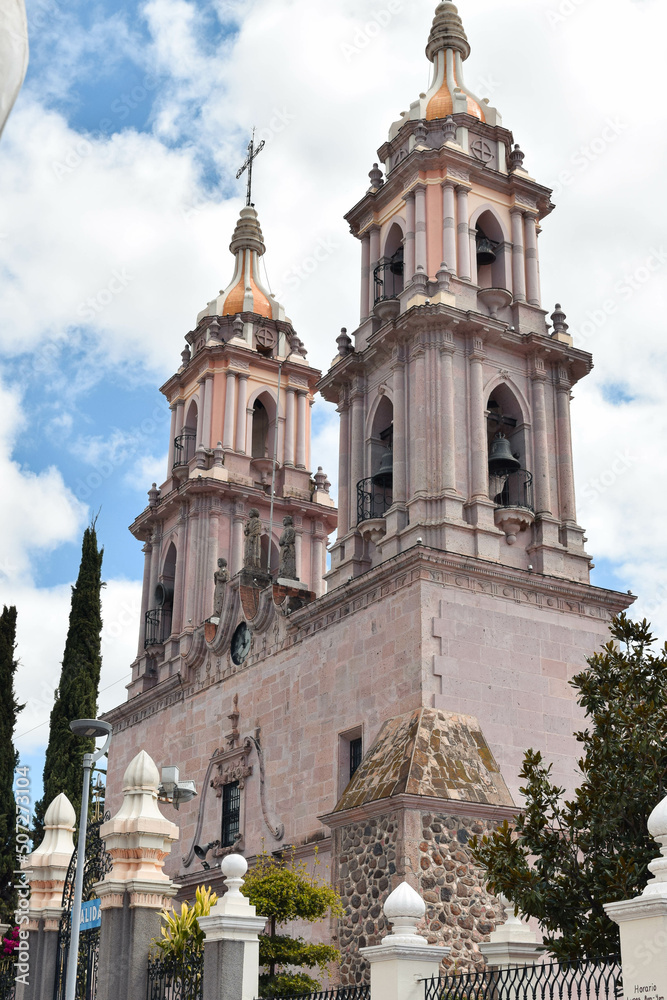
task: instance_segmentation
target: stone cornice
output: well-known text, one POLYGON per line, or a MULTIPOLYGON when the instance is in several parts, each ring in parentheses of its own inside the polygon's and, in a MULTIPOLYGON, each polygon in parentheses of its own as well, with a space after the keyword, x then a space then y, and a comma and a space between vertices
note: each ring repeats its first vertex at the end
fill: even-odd
POLYGON ((519 807, 495 805, 468 801, 402 793, 398 795, 377 800, 349 809, 317 816, 322 824, 333 830, 377 816, 396 811, 415 810, 424 812, 484 819, 500 822, 506 819, 510 821, 515 818, 520 811, 519 807))

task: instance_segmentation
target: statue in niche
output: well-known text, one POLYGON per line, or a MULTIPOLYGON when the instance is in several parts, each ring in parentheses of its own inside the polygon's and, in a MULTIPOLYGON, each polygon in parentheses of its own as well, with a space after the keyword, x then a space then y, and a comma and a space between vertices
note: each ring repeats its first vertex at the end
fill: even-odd
POLYGON ((219 618, 222 612, 223 605, 226 588, 229 578, 229 574, 227 568, 227 560, 223 558, 218 558, 218 568, 214 574, 215 587, 213 616, 219 618))
POLYGON ((283 518, 284 530, 279 540, 280 552, 279 578, 298 581, 296 563, 296 532, 293 526, 293 518, 288 515, 283 518))
POLYGON ((246 540, 244 550, 244 569, 249 570, 261 570, 261 540, 262 528, 259 511, 256 507, 249 510, 249 519, 245 526, 244 531, 246 540))

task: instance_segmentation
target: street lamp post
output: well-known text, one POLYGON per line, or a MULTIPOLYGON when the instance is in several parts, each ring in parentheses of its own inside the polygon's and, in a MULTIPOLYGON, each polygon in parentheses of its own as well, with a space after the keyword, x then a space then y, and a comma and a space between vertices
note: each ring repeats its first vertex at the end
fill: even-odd
POLYGON ((106 752, 111 741, 112 727, 108 723, 97 720, 77 720, 70 723, 70 728, 76 735, 92 738, 106 737, 103 747, 94 753, 85 753, 83 760, 83 789, 80 814, 75 883, 70 942, 67 966, 65 1000, 75 1000, 81 911, 85 862, 85 853, 90 780, 93 766, 106 752))

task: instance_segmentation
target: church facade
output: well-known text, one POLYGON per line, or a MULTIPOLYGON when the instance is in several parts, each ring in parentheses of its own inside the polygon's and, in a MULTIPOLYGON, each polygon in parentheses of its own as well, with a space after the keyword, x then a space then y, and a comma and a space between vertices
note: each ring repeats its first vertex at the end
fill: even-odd
POLYGON ((345 915, 326 931, 341 950, 340 982, 359 982, 367 973, 358 948, 378 942, 384 927, 380 903, 406 876, 427 900, 426 935, 452 946, 451 960, 465 966, 483 962, 477 946, 502 914, 469 860, 466 840, 516 813, 523 751, 530 745, 554 762, 554 778, 571 789, 576 775, 578 710, 568 680, 607 637, 608 623, 632 598, 591 586, 584 532, 577 523, 570 428, 570 389, 592 369, 592 357, 574 346, 560 305, 549 315, 541 302, 538 235, 552 207, 549 190, 532 178, 499 113, 465 87, 463 65, 471 49, 455 5, 447 0, 437 7, 425 54, 433 65, 432 86, 392 125, 367 191, 346 217, 361 246, 360 324, 354 332, 341 331, 335 360, 325 376, 314 370, 283 308, 262 285, 258 261, 266 250, 255 208, 244 207, 230 246, 235 262, 231 285, 199 314, 176 373, 162 388, 172 408, 169 468, 131 529, 145 549, 142 628, 127 701, 106 716, 114 725, 107 792, 113 808, 125 768, 139 748, 197 782, 198 797, 180 809, 181 843, 167 869, 188 896, 203 877, 216 885, 215 860, 235 849, 251 859, 263 849, 320 858, 345 900, 345 915), (337 405, 340 417, 338 511, 329 495, 327 477, 310 453, 310 411, 316 391, 337 405), (327 571, 327 540, 337 530, 327 571))

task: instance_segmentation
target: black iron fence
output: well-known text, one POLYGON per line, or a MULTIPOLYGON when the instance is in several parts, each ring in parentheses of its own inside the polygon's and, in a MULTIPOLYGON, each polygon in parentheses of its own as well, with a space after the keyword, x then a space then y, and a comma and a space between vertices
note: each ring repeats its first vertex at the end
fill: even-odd
POLYGON ((622 996, 622 974, 619 956, 612 956, 600 962, 549 963, 475 972, 468 972, 443 978, 425 980, 425 1000, 619 1000, 622 996))
POLYGON ((521 469, 506 475, 490 476, 490 494, 497 507, 506 508, 523 508, 534 512, 533 487, 533 475, 526 470, 521 469))
POLYGON ((194 459, 196 443, 196 434, 192 432, 184 432, 174 439, 174 460, 173 467, 176 468, 182 466, 187 465, 193 457, 194 459))
POLYGON ((148 966, 147 1000, 203 1000, 203 949, 190 950, 183 958, 165 955, 149 957, 148 966))
POLYGON ((159 608, 147 611, 145 615, 145 634, 144 647, 146 648, 163 643, 169 636, 171 632, 171 622, 172 612, 171 608, 159 608))
POLYGON ((331 987, 323 991, 309 993, 276 995, 270 1000, 371 1000, 370 985, 343 986, 331 987))
POLYGON ((382 518, 393 503, 392 487, 380 485, 371 478, 360 481, 357 485, 357 523, 376 518, 382 518))
POLYGON ((391 298, 397 297, 404 287, 404 267, 403 248, 401 247, 393 256, 382 258, 374 269, 375 303, 391 298))
POLYGON ((16 965, 14 955, 0 957, 0 1000, 15 1000, 16 992, 16 984, 15 980, 16 972, 16 965))

